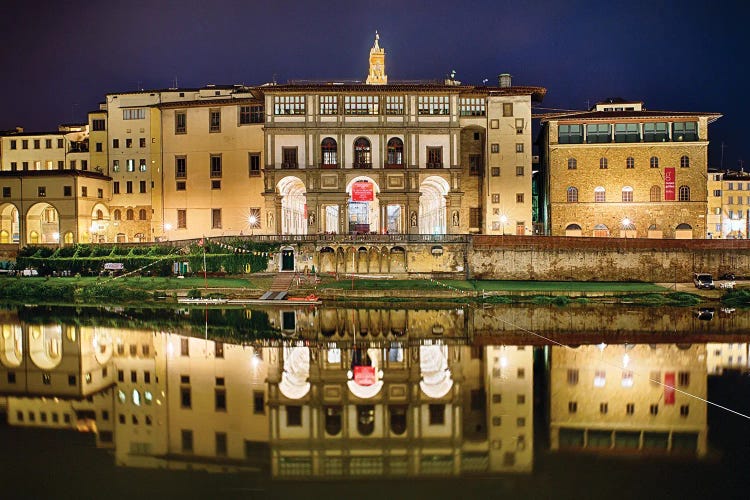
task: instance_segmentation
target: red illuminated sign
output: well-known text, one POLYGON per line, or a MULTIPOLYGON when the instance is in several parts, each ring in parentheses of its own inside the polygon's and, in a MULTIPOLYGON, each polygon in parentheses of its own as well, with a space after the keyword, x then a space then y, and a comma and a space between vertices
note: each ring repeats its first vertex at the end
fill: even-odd
POLYGON ((359 181, 352 184, 352 201, 373 201, 374 197, 373 184, 363 181, 359 181))
POLYGON ((666 372, 665 375, 664 382, 665 386, 664 391, 664 403, 667 405, 675 405, 675 372, 666 372))
POLYGON ((665 184, 664 193, 664 201, 675 201, 675 168, 671 167, 664 169, 664 180, 665 184))
POLYGON ((375 368, 371 366, 355 366, 353 370, 353 376, 354 380, 358 385, 365 386, 370 386, 376 384, 375 368))

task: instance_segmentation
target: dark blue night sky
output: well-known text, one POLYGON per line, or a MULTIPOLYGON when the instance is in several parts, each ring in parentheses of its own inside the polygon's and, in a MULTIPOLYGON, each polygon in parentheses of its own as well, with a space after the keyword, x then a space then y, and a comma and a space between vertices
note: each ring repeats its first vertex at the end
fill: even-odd
POLYGON ((59 123, 81 122, 108 92, 173 86, 194 87, 206 84, 256 84, 293 79, 365 79, 367 71, 367 58, 376 28, 380 32, 390 80, 441 79, 453 69, 464 84, 480 84, 485 78, 496 85, 498 73, 511 72, 514 84, 544 86, 549 90, 543 108, 582 109, 608 96, 644 101, 647 109, 718 112, 725 116, 709 127, 711 168, 721 166, 721 142, 725 143, 723 168, 736 168, 741 158, 750 170, 750 148, 746 89, 749 85, 747 59, 750 4, 738 1, 515 1, 302 1, 259 2, 250 0, 86 2, 75 0, 50 2, 19 1, 4 6, 0 15, 0 56, 2 61, 0 130, 20 126, 34 131, 55 129, 59 123))

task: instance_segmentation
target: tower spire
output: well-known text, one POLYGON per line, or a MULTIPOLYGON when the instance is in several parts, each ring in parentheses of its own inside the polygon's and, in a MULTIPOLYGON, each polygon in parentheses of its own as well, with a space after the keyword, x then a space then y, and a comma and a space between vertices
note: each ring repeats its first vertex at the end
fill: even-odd
POLYGON ((387 84, 387 76, 385 72, 385 50, 379 46, 379 35, 376 29, 374 44, 370 51, 369 60, 369 73, 366 82, 369 85, 382 85, 387 84))

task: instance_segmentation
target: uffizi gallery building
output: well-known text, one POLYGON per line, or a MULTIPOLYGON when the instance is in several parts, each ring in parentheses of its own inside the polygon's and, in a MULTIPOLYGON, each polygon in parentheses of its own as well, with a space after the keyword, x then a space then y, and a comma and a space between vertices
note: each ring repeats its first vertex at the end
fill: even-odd
POLYGON ((51 132, 6 131, 0 138, 0 244, 66 244, 94 242, 144 242, 233 235, 396 234, 490 234, 699 238, 706 237, 708 124, 720 116, 714 113, 647 112, 641 103, 600 104, 590 111, 543 116, 538 142, 542 162, 532 152, 532 105, 542 103, 546 88, 513 85, 509 74, 499 75, 497 85, 463 85, 452 76, 438 82, 389 82, 385 69, 385 53, 377 37, 370 51, 367 81, 218 86, 189 89, 172 88, 107 94, 99 109, 89 113, 87 124, 63 125, 51 132))

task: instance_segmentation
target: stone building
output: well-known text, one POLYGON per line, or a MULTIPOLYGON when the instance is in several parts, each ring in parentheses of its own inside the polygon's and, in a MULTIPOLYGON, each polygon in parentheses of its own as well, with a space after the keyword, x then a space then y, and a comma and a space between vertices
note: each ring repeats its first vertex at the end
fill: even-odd
POLYGON ((539 141, 544 173, 544 208, 548 217, 548 234, 566 236, 677 238, 704 238, 706 234, 708 125, 719 118, 721 114, 646 110, 642 102, 629 102, 614 99, 597 105, 589 111, 562 113, 542 117, 539 141))
POLYGON ((707 220, 710 224, 708 230, 713 238, 746 239, 749 233, 750 223, 750 174, 743 171, 728 171, 722 172, 710 171, 708 181, 708 207, 707 220))

